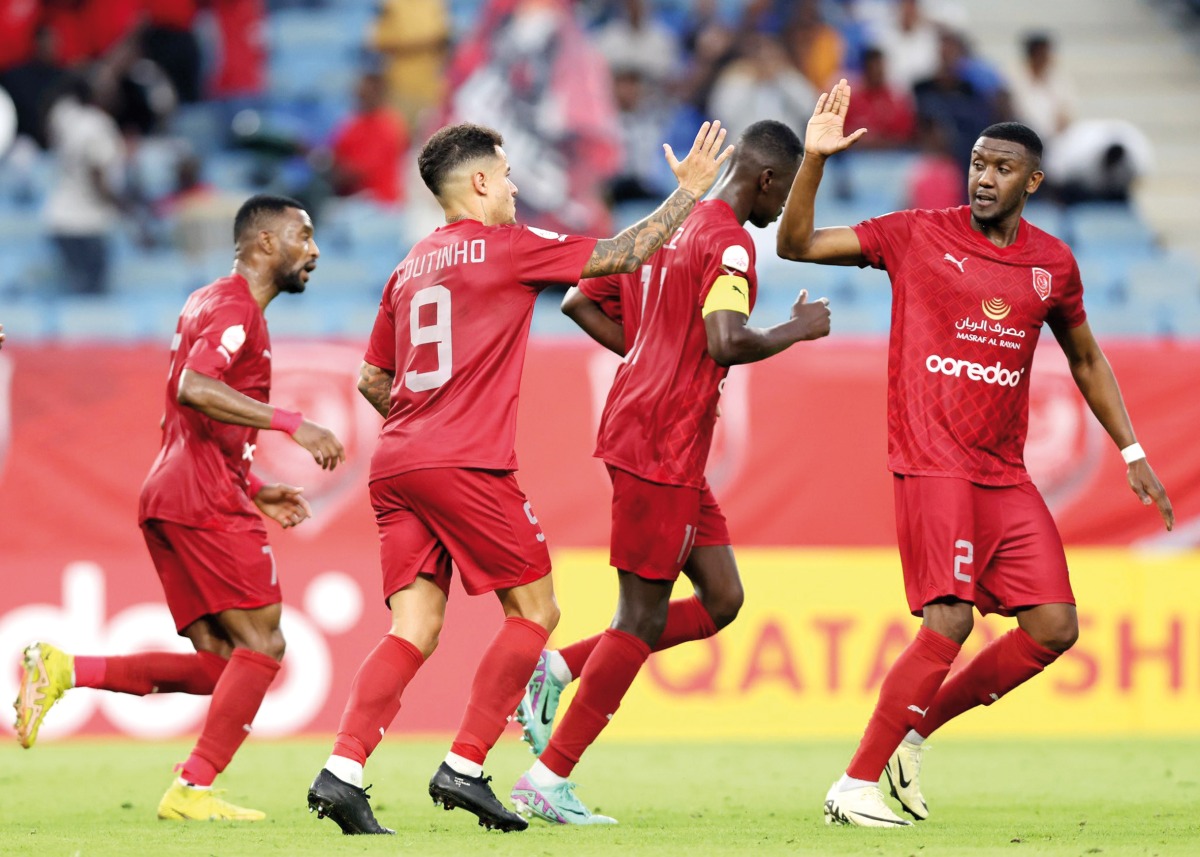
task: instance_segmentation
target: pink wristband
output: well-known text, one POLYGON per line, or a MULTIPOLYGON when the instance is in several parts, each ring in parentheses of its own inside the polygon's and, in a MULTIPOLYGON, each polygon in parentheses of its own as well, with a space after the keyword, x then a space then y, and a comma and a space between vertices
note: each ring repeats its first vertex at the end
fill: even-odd
POLYGON ((280 408, 275 408, 272 415, 269 427, 272 430, 282 431, 290 435, 294 434, 303 422, 304 418, 300 412, 291 411, 280 408))
POLYGON ((253 499, 265 485, 265 481, 249 470, 247 474, 248 493, 250 498, 253 499))

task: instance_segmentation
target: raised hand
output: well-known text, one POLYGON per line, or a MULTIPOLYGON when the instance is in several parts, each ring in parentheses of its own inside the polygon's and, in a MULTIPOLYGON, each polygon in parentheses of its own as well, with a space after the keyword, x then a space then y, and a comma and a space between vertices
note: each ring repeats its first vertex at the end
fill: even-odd
POLYGON ((800 339, 806 341, 818 339, 828 335, 831 328, 831 315, 828 298, 823 297, 811 303, 808 302, 808 293, 806 289, 802 289, 792 307, 791 318, 802 323, 806 332, 800 339))
POLYGON ((343 446, 330 429, 305 419, 300 426, 292 436, 295 441, 312 454, 315 462, 323 469, 332 471, 339 463, 345 460, 345 454, 343 446))
POLYGON ((841 79, 830 92, 821 94, 807 126, 804 143, 805 152, 823 156, 828 156, 847 149, 868 132, 866 128, 859 128, 849 136, 844 136, 844 124, 850 102, 851 88, 846 79, 841 79))
POLYGON ((726 160, 732 155, 734 149, 732 145, 721 151, 727 132, 718 121, 709 122, 705 121, 699 130, 690 151, 682 161, 677 160, 671 146, 664 142, 663 146, 666 158, 682 189, 689 191, 697 198, 702 197, 712 185, 726 160))
POLYGON ((302 495, 303 489, 282 484, 271 484, 263 486, 253 498, 254 502, 261 512, 285 528, 293 527, 312 516, 311 507, 302 495))
POLYGON ((1129 464, 1127 470, 1127 479, 1132 489, 1144 505, 1156 504, 1168 532, 1173 529, 1175 518, 1172 505, 1164 488, 1145 458, 1141 458, 1129 464))

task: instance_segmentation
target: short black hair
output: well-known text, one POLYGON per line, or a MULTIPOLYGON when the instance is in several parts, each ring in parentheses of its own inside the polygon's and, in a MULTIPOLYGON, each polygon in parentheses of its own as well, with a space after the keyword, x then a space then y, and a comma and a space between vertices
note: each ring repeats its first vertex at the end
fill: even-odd
POLYGON ((738 138, 736 151, 745 151, 754 155, 765 166, 792 166, 804 154, 803 144, 795 132, 784 123, 774 120, 760 120, 747 127, 738 138))
POLYGON ((462 164, 476 159, 495 155, 495 149, 503 144, 503 136, 497 131, 488 127, 471 123, 461 123, 442 128, 431 136, 422 149, 418 157, 418 167, 422 180, 435 196, 439 196, 444 182, 449 173, 462 164))
POLYGON ((1040 163, 1043 152, 1043 144, 1037 133, 1027 126, 1018 122, 1009 121, 994 124, 989 126, 979 133, 979 137, 985 137, 1017 143, 1023 146, 1030 155, 1035 159, 1035 163, 1040 163))
POLYGON ((304 204, 292 198, 278 195, 259 194, 250 197, 240 207, 235 217, 233 231, 235 246, 248 232, 261 230, 266 220, 289 209, 304 210, 304 204))
POLYGON ((1053 43, 1049 34, 1042 32, 1030 32, 1024 38, 1024 51, 1027 58, 1032 56, 1034 52, 1040 49, 1047 49, 1051 47, 1053 43))

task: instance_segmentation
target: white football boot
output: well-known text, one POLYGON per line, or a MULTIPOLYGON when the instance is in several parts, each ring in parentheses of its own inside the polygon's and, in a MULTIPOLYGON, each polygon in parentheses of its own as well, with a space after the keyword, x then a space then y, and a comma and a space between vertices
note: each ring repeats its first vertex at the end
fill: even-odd
POLYGON ((839 783, 835 782, 827 794, 824 806, 824 818, 827 825, 835 824, 865 827, 893 827, 912 826, 912 823, 897 816, 884 802, 883 794, 877 784, 841 791, 839 783))

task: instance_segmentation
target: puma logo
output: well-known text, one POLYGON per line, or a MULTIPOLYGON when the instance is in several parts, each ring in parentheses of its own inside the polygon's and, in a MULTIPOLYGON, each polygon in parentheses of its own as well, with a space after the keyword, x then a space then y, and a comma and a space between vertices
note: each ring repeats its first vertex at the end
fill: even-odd
POLYGON ((963 267, 968 257, 964 257, 961 261, 955 258, 947 252, 943 257, 945 261, 948 261, 955 265, 959 269, 960 273, 963 273, 963 267))
POLYGON ((922 709, 914 705, 909 705, 906 709, 917 713, 924 718, 928 709, 922 709))

